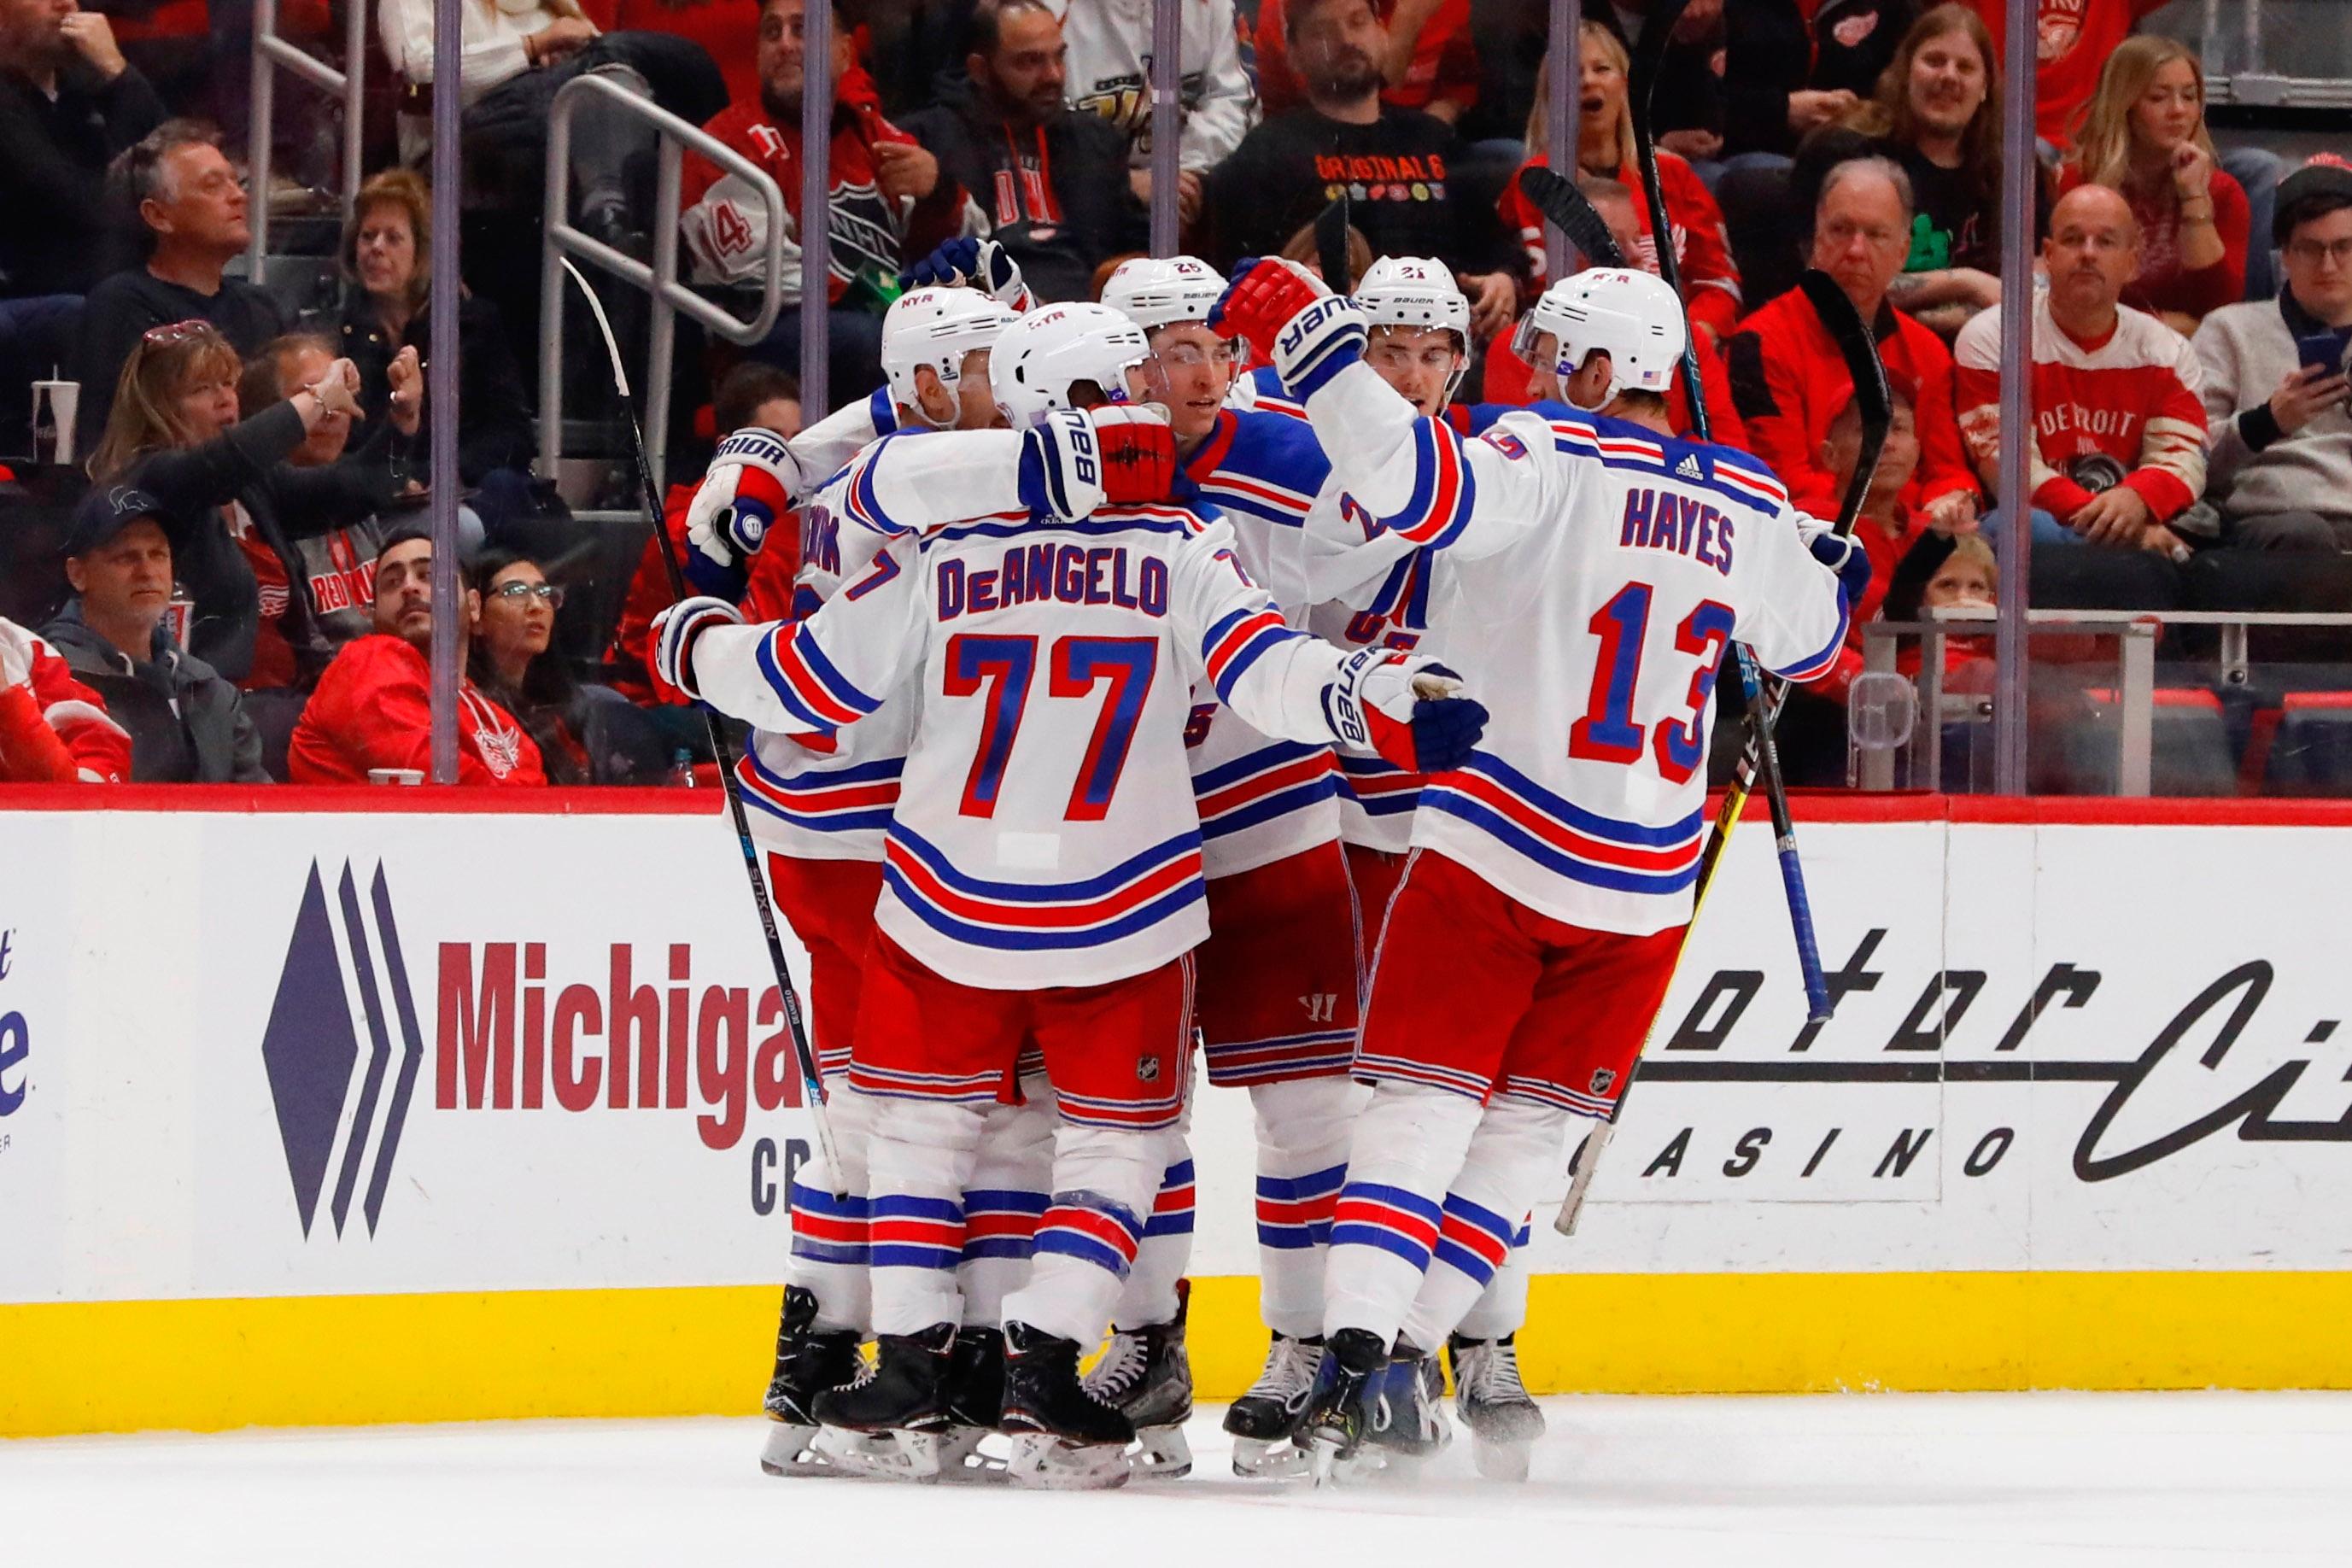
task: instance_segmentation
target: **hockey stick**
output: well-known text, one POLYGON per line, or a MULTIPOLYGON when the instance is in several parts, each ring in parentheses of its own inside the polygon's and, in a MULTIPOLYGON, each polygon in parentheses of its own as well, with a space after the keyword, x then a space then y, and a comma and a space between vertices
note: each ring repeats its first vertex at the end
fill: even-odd
MULTIPOLYGON (((809 1039, 797 991, 791 976, 769 891, 750 828, 730 742, 715 711, 705 706, 702 710, 723 794, 729 806, 794 1052, 807 1091, 807 1105, 835 1196, 847 1196, 826 1110, 821 1075, 809 1039)), ((674 601, 689 595, 677 544, 669 537, 621 353, 600 297, 567 256, 562 263, 586 299, 606 348, 614 387, 627 426, 637 476, 674 601)))
MULTIPOLYGON (((1868 328, 1849 299, 1822 272, 1808 269, 1800 284, 1832 338, 1853 378, 1861 420, 1861 449, 1842 500, 1834 531, 1841 536, 1850 536, 1858 521, 1891 427, 1892 401, 1883 365, 1868 328)), ((1687 953, 1724 848, 1749 795, 1759 763, 1752 731, 1701 861, 1695 890, 1693 917, 1676 960, 1687 953)), ((1607 1118, 1596 1124, 1573 1161, 1570 1188, 1554 1225, 1560 1234, 1572 1234, 1598 1163, 1634 1085, 1630 1079, 1607 1118)), ((1788 683, 1776 680, 1768 706, 1776 710, 1788 683)), ((1654 1018, 1643 1046, 1644 1054, 1660 1020, 1654 1018)))
POLYGON ((1591 265, 1614 268, 1622 268, 1627 264, 1621 247, 1598 212, 1576 184, 1549 166, 1530 166, 1520 173, 1520 189, 1528 200, 1591 265))
POLYGON ((1344 191, 1319 214, 1314 223, 1314 234, 1318 263, 1325 283, 1335 295, 1351 294, 1353 283, 1349 263, 1349 232, 1350 220, 1349 199, 1344 191))
MULTIPOLYGON (((1773 732, 1773 715, 1766 698, 1763 674, 1750 648, 1735 642, 1730 652, 1748 706, 1749 747, 1756 754, 1775 832, 1776 847, 1811 1020, 1824 1020, 1832 1010, 1773 732)), ((1638 165, 1647 201, 1660 277, 1679 296, 1679 268, 1658 165, 1654 121, 1654 100, 1664 55, 1688 0, 1663 0, 1650 11, 1634 55, 1632 108, 1638 165)), ((1688 331, 1681 362, 1695 434, 1703 441, 1711 438, 1695 340, 1688 331)), ((1719 825, 1717 838, 1727 837, 1727 824, 1719 825)))

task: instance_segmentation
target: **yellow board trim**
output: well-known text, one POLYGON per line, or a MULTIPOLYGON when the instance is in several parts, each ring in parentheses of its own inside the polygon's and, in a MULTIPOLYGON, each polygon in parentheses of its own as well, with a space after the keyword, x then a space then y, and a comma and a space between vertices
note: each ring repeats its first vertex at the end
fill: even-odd
MULTIPOLYGON (((772 1287, 735 1287, 0 1305, 0 1436, 558 1416, 648 1416, 754 1413, 768 1374, 779 1295, 772 1287)), ((1520 1356, 1536 1391, 1663 1394, 1939 1390, 2352 1387, 2352 1272, 1987 1273, 1546 1276, 1536 1279, 1520 1356)), ((1230 1398, 1254 1380, 1265 1352, 1254 1278, 1196 1280, 1189 1341, 1202 1399, 1230 1398)))

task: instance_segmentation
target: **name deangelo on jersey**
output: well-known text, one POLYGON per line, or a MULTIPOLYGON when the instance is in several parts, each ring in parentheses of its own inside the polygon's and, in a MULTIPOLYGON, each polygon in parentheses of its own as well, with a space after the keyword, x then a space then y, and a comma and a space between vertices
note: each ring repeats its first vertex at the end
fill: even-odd
POLYGON ((1111 605, 1161 618, 1168 614, 1170 591, 1167 562, 1153 555, 1133 563, 1124 546, 1081 547, 1071 543, 1047 543, 1008 547, 996 568, 978 569, 952 557, 937 563, 935 590, 936 617, 940 621, 1048 600, 1075 605, 1111 605))

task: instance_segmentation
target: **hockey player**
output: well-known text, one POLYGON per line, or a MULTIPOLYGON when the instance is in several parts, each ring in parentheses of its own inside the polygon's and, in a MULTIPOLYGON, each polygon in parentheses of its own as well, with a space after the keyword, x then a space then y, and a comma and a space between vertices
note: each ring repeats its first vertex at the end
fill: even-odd
MULTIPOLYGON (((961 1206, 979 1126, 1026 1038, 1043 1049, 1059 1110, 1053 1203, 1038 1227, 1029 1281, 1005 1301, 1006 1426, 1016 1433, 1013 1476, 1024 1484, 1098 1486, 1122 1483, 1132 1424, 1080 1387, 1076 1358, 1105 1331, 1163 1168, 1163 1136, 1181 1110, 1191 1005, 1191 951, 1207 935, 1198 824, 1181 754, 1192 680, 1202 674, 1261 730, 1297 740, 1374 744, 1415 765, 1444 765, 1468 752, 1485 716, 1421 660, 1375 651, 1348 656, 1290 628, 1237 565, 1213 508, 1130 504, 1148 416, 1115 407, 1080 415, 1072 405, 1133 393, 1128 372, 1149 356, 1140 334, 1101 307, 1067 305, 1034 312, 1003 335, 992 366, 999 402, 1022 432, 1008 470, 1026 520, 983 520, 892 543, 865 574, 798 626, 742 627, 723 601, 690 600, 665 616, 655 654, 660 678, 779 733, 836 733, 873 710, 904 679, 918 721, 887 844, 884 894, 866 971, 849 1081, 870 1104, 871 1269, 880 1360, 869 1379, 819 1397, 817 1413, 846 1427, 890 1431, 919 1458, 946 1414, 941 1394, 958 1313, 951 1272, 967 1225, 961 1206)), ((975 476, 968 492, 992 513, 1005 500, 975 476)))
POLYGON ((1423 788, 1409 861, 1381 937, 1356 1070, 1374 1092, 1356 1128, 1326 1277, 1326 1366, 1308 1411, 1321 1469, 1364 1437, 1363 1395, 1393 1356, 1413 1362, 1451 1331, 1487 1283, 1563 1148, 1569 1114, 1605 1115, 1623 1084, 1672 973, 1701 848, 1706 740, 1718 665, 1729 639, 1746 641, 1768 668, 1802 679, 1833 662, 1866 557, 1790 510, 1780 485, 1750 457, 1668 434, 1662 396, 1686 331, 1678 300, 1655 279, 1631 271, 1581 274, 1581 317, 1556 345, 1570 396, 1601 414, 1550 421, 1520 411, 1472 441, 1418 414, 1363 364, 1362 308, 1326 294, 1302 269, 1264 261, 1241 268, 1216 320, 1269 352, 1370 525, 1437 550, 1430 615, 1444 656, 1489 691, 1512 695, 1464 768, 1423 788))
MULTIPOLYGON (((823 1467, 811 1404, 816 1393, 855 1378, 868 1313, 863 1101, 837 1090, 848 1064, 864 956, 881 889, 883 845, 913 716, 902 704, 887 705, 823 750, 784 734, 759 731, 736 768, 756 840, 764 850, 772 898, 810 955, 810 1019, 845 1171, 828 1171, 820 1157, 796 1171, 790 1191, 793 1236, 772 1382, 764 1404, 772 1423, 761 1463, 773 1475, 823 1467)), ((746 559, 791 509, 818 463, 846 458, 901 427, 983 429, 1000 422, 987 376, 990 350, 1013 314, 986 295, 965 288, 928 288, 900 296, 885 317, 882 355, 887 382, 874 398, 845 408, 790 444, 758 427, 730 435, 688 509, 688 532, 698 586, 724 585, 731 601, 746 559)), ((856 510, 830 493, 807 511, 796 595, 804 610, 830 597, 845 576, 861 574, 891 535, 856 523, 856 510)), ((1013 1195, 1034 1186, 997 1173, 982 1173, 1001 1213, 1028 1206, 1013 1195)), ((982 1254, 1002 1258, 1022 1240, 999 1228, 982 1254)), ((991 1145, 1034 1142, 1010 1129, 991 1145)), ((856 1464, 863 1457, 843 1451, 832 1460, 856 1464)))

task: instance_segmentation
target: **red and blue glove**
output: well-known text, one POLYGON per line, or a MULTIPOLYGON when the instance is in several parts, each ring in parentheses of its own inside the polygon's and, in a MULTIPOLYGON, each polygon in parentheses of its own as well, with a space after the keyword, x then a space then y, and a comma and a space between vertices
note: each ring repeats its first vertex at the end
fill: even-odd
POLYGON ((700 592, 724 597, 740 597, 747 579, 750 556, 757 552, 768 534, 792 510, 793 492, 803 484, 800 468, 784 440, 765 427, 752 426, 730 434, 721 444, 687 510, 687 576, 700 592))
POLYGON ((694 646, 701 633, 718 625, 743 625, 745 617, 734 605, 719 598, 688 596, 657 612, 649 626, 647 664, 657 700, 666 703, 699 701, 700 694, 691 668, 694 646))
POLYGON ((1800 530, 1810 552, 1819 562, 1829 568, 1838 576, 1849 606, 1859 605, 1873 578, 1873 564, 1864 545, 1852 535, 1840 535, 1823 526, 1817 531, 1806 529, 1801 521, 1800 530))
POLYGON ((1083 411, 1057 409, 1024 433, 1017 478, 1019 498, 1036 518, 1068 521, 1085 519, 1104 504, 1141 502, 1166 498, 1172 487, 1175 461, 1173 431, 1165 418, 1153 410, 1131 405, 1108 405, 1083 411))
POLYGON ((1375 753, 1410 773, 1442 773, 1463 765, 1484 733, 1489 711, 1475 700, 1461 695, 1461 678, 1433 658, 1369 647, 1348 656, 1323 696, 1326 718, 1342 749, 1375 753))
POLYGON ((1016 312, 1025 312, 1034 302, 1016 260, 1003 245, 995 241, 960 237, 944 242, 914 266, 898 276, 901 290, 928 286, 971 288, 986 294, 1016 312))
POLYGON ((1332 294, 1321 279, 1297 264, 1276 258, 1244 258, 1208 319, 1210 329, 1225 335, 1246 337, 1260 357, 1273 363, 1290 395, 1304 400, 1365 353, 1369 330, 1365 312, 1352 299, 1332 294))

